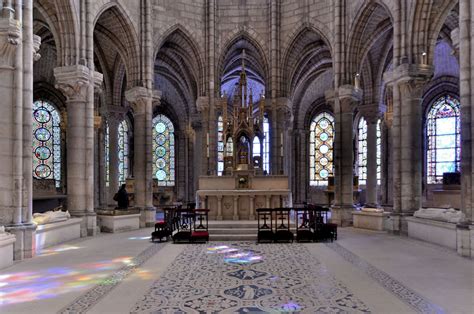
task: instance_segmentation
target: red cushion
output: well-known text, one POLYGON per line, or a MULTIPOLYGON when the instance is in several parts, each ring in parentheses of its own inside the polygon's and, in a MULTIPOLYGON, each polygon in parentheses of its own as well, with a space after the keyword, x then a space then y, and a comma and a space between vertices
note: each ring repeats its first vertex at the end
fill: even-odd
POLYGON ((191 237, 208 237, 209 235, 210 234, 206 231, 193 231, 191 235, 191 237))

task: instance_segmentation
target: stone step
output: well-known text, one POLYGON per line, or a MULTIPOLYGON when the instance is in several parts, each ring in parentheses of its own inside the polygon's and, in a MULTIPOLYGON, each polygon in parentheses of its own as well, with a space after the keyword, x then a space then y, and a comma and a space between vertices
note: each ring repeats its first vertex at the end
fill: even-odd
POLYGON ((257 234, 257 227, 251 228, 217 228, 209 226, 209 233, 214 235, 215 234, 220 234, 218 235, 225 234, 234 234, 232 235, 239 234, 257 234))

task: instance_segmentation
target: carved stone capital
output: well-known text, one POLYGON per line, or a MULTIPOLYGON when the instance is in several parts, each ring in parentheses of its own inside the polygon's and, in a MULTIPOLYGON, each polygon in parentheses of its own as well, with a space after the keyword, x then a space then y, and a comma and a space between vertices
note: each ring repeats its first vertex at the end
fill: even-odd
POLYGON ((196 113, 191 115, 191 125, 192 129, 197 130, 203 129, 202 128, 202 122, 201 115, 196 113))
POLYGON ((41 57, 41 56, 38 52, 40 48, 41 42, 41 37, 37 35, 33 35, 33 58, 34 62, 39 61, 39 60, 41 57))
POLYGON ((116 106, 110 105, 108 106, 107 107, 107 116, 109 120, 110 123, 114 123, 118 125, 121 121, 123 121, 127 112, 127 108, 120 106, 116 106))
POLYGON ((74 65, 76 66, 60 67, 54 69, 54 74, 56 81, 55 87, 61 91, 65 95, 70 102, 72 100, 77 101, 86 101, 88 89, 90 85, 90 69, 85 66, 81 65, 74 65))
POLYGON ((365 104, 358 107, 358 108, 362 115, 364 117, 368 124, 376 124, 378 121, 383 115, 385 111, 385 106, 381 106, 378 104, 365 104))
POLYGON ((458 58, 459 58, 460 40, 459 35, 460 37, 460 31, 459 27, 457 27, 451 31, 451 37, 453 49, 453 54, 458 58))
POLYGON ((421 64, 402 64, 389 72, 387 72, 382 76, 387 85, 400 84, 411 81, 412 82, 416 81, 418 86, 424 86, 431 78, 433 76, 434 70, 433 66, 429 65, 421 64))
POLYGON ((351 85, 343 85, 336 89, 328 90, 325 93, 325 97, 326 101, 332 108, 334 112, 338 111, 343 112, 352 112, 360 102, 362 98, 362 90, 351 85))
POLYGON ((11 19, 0 19, 0 68, 8 68, 13 69, 15 53, 18 46, 21 42, 21 25, 18 21, 11 19))
POLYGON ((155 102, 160 102, 161 98, 161 92, 157 90, 154 90, 143 87, 135 87, 130 89, 125 92, 125 96, 126 100, 130 103, 135 113, 145 113, 146 104, 148 103, 152 104, 155 102))
POLYGON ((197 98, 196 103, 196 107, 199 113, 200 111, 201 113, 206 111, 209 109, 209 105, 210 101, 209 97, 205 96, 201 96, 197 98))

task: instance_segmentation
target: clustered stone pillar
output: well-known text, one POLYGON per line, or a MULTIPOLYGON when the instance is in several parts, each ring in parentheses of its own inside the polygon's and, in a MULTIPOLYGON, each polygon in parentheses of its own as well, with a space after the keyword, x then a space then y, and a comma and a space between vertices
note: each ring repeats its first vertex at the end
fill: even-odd
POLYGON ((466 216, 466 222, 458 225, 457 235, 458 241, 457 252, 463 256, 474 256, 474 213, 473 209, 474 201, 474 160, 472 140, 474 136, 473 123, 473 114, 472 110, 473 106, 474 98, 473 88, 474 84, 474 48, 473 33, 474 27, 474 4, 469 0, 459 0, 459 13, 460 17, 459 30, 459 54, 460 76, 461 136, 461 209, 466 216))
POLYGON ((331 220, 340 226, 348 226, 352 224, 352 211, 354 210, 353 191, 353 131, 352 127, 346 127, 353 125, 353 113, 354 109, 361 98, 362 91, 350 85, 344 85, 335 90, 326 92, 326 100, 333 105, 335 120, 334 155, 334 179, 335 189, 334 204, 332 208, 332 213, 331 220))
POLYGON ((119 162, 118 153, 118 129, 120 122, 114 114, 110 114, 108 119, 109 137, 109 172, 108 203, 111 205, 115 205, 116 202, 113 199, 114 196, 118 189, 119 183, 119 171, 118 166, 119 162))
POLYGON ((135 205, 141 212, 140 226, 143 227, 153 226, 155 222, 155 209, 153 205, 153 181, 152 164, 153 160, 152 143, 152 129, 153 101, 159 101, 160 97, 157 91, 152 90, 142 87, 134 87, 126 92, 126 98, 132 105, 134 112, 134 185, 135 205))
POLYGON ((40 56, 35 53, 39 47, 39 39, 33 35, 33 7, 32 0, 22 1, 3 1, 0 5, 0 92, 2 96, 2 104, 5 114, 1 115, 0 120, 1 129, 0 134, 0 145, 5 148, 0 153, 0 162, 3 166, 0 170, 0 225, 5 225, 7 231, 15 235, 14 250, 13 254, 15 260, 32 257, 35 253, 34 248, 35 231, 36 227, 32 222, 32 153, 31 149, 33 86, 33 58, 40 56))
POLYGON ((93 162, 94 158, 93 144, 94 124, 89 122, 94 121, 94 114, 93 107, 89 104, 93 99, 89 90, 99 86, 102 81, 102 74, 95 72, 84 66, 78 65, 65 67, 55 68, 54 73, 56 80, 56 86, 66 97, 66 103, 68 116, 67 123, 67 137, 66 146, 68 154, 67 157, 67 207, 72 216, 84 218, 81 227, 81 236, 94 235, 96 231, 96 222, 94 208, 94 191, 89 184, 90 178, 90 173, 94 171, 94 166, 93 162))
POLYGON ((433 74, 432 66, 424 65, 402 64, 384 77, 387 82, 393 86, 393 124, 392 128, 393 142, 393 165, 394 205, 391 224, 391 232, 407 234, 408 229, 405 217, 410 216, 421 207, 422 195, 422 103, 423 88, 433 74))
POLYGON ((376 110, 368 113, 364 115, 367 123, 367 169, 366 192, 366 207, 378 207, 378 194, 377 171, 377 126, 379 119, 379 113, 377 107, 376 110))

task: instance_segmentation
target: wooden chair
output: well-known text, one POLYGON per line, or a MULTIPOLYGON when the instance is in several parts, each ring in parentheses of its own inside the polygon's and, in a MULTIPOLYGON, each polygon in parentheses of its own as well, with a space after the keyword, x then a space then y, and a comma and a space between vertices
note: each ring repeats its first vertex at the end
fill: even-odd
POLYGON ((193 220, 193 230, 190 238, 191 242, 205 242, 209 241, 208 221, 208 217, 209 209, 194 209, 193 211, 194 215, 193 220))
POLYGON ((275 229, 274 242, 293 242, 294 236, 290 229, 291 222, 290 221, 290 216, 291 208, 276 208, 274 210, 275 216, 274 214, 275 220, 275 229))
POLYGON ((176 228, 176 232, 172 236, 174 243, 181 242, 191 242, 192 227, 194 219, 194 213, 188 209, 184 209, 180 208, 181 209, 176 209, 176 214, 177 216, 175 222, 176 228))
POLYGON ((314 237, 314 228, 312 228, 314 220, 314 210, 309 209, 307 206, 302 207, 298 207, 294 208, 295 212, 296 228, 296 242, 309 242, 313 241, 314 237))
POLYGON ((274 242, 273 222, 272 215, 274 210, 267 208, 259 208, 256 209, 258 224, 257 242, 274 242))

